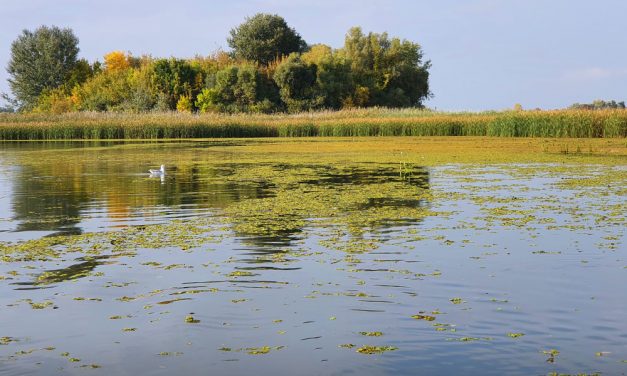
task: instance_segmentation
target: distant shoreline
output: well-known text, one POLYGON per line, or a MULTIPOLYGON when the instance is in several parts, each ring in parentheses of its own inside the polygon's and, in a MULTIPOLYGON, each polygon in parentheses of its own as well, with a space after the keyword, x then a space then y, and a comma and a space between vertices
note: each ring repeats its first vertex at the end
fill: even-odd
POLYGON ((214 138, 290 137, 346 137, 369 136, 470 136, 515 137, 590 138, 627 138, 627 110, 580 110, 469 112, 449 113, 415 109, 395 109, 373 108, 352 110, 310 112, 312 113, 259 115, 253 114, 192 114, 171 112, 130 114, 126 113, 106 113, 84 112, 55 115, 45 114, 0 114, 0 140, 134 140, 214 138))

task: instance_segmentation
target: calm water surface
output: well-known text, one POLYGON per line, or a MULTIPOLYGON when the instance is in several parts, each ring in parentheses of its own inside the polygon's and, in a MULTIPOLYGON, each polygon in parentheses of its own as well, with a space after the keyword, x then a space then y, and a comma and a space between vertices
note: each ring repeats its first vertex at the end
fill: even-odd
POLYGON ((571 373, 624 374, 627 370, 627 265, 625 241, 626 182, 625 166, 525 164, 466 165, 450 164, 427 168, 399 157, 399 163, 353 162, 340 155, 320 161, 310 156, 270 159, 234 144, 202 142, 141 144, 17 143, 0 145, 0 313, 0 375, 41 375, 90 374, 107 375, 234 374, 479 375, 571 373), (146 171, 164 162, 168 173, 163 179, 149 177, 146 171))

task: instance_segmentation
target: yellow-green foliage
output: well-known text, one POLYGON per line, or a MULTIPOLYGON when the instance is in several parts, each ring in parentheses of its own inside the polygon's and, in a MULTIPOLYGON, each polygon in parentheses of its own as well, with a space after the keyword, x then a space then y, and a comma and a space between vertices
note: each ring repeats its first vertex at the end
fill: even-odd
POLYGON ((300 47, 285 50, 283 44, 279 50, 272 52, 269 45, 276 45, 277 40, 258 40, 256 36, 251 41, 263 50, 242 55, 238 49, 249 50, 250 44, 236 44, 235 59, 221 51, 209 57, 156 59, 149 56, 138 58, 121 51, 112 51, 104 56, 104 66, 96 61, 92 66, 85 60, 78 61, 54 86, 48 86, 47 90, 63 88, 65 96, 55 97, 37 90, 28 98, 28 106, 22 107, 22 111, 29 111, 40 102, 37 111, 55 114, 72 111, 124 112, 181 111, 235 113, 261 113, 313 111, 317 110, 380 106, 394 108, 420 107, 429 94, 428 76, 429 62, 422 62, 422 51, 419 44, 396 38, 389 38, 387 34, 365 34, 358 28, 352 28, 343 48, 335 49, 325 45, 316 45, 305 53, 300 47))
POLYGON ((73 111, 75 107, 74 103, 71 97, 66 94, 63 88, 59 88, 47 92, 40 95, 37 105, 31 110, 36 113, 41 113, 60 114, 73 111))
MULTIPOLYGON (((137 139, 235 137, 278 137, 329 136, 343 137, 366 136, 481 136, 504 137, 561 137, 580 138, 627 137, 627 110, 600 110, 516 111, 473 113, 443 113, 412 109, 397 110, 372 108, 367 109, 305 113, 289 115, 281 114, 268 115, 258 114, 228 115, 224 114, 152 113, 135 114, 109 113, 73 113, 60 115, 40 114, 0 114, 0 140, 54 139, 137 139)), ((121 91, 110 95, 122 95, 121 91)))
POLYGON ((97 111, 104 111, 111 110, 119 106, 130 98, 132 92, 132 88, 129 81, 132 74, 131 70, 107 70, 73 90, 72 95, 78 110, 97 111))
POLYGON ((178 112, 188 112, 188 113, 192 111, 192 103, 188 96, 184 95, 179 98, 179 99, 176 106, 178 112))

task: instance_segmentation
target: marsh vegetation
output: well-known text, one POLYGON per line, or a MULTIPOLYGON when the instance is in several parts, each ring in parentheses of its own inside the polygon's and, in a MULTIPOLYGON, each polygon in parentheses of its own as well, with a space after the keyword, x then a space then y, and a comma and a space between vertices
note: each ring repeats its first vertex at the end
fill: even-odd
POLYGON ((42 114, 0 114, 0 140, 72 140, 201 138, 220 137, 293 137, 322 136, 326 137, 357 136, 472 136, 517 137, 602 138, 627 138, 627 110, 602 110, 514 111, 471 113, 446 113, 415 109, 395 109, 373 108, 338 111, 305 112, 297 114, 251 115, 160 113, 145 114, 77 113, 60 115, 42 114))

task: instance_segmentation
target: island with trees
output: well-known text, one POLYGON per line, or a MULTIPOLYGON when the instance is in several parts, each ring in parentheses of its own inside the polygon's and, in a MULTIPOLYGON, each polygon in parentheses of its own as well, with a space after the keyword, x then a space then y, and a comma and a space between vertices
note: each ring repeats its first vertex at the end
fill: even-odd
POLYGON ((79 57, 79 39, 71 29, 42 26, 33 31, 24 30, 11 45, 11 59, 7 68, 12 95, 2 95, 10 105, 2 108, 4 112, 18 111, 18 115, 0 115, 0 139, 35 138, 139 138, 251 136, 460 135, 578 137, 626 137, 627 119, 623 102, 598 101, 589 105, 574 104, 571 109, 558 111, 523 111, 519 104, 513 110, 476 113, 440 113, 426 109, 423 102, 432 96, 429 85, 430 64, 418 43, 390 36, 386 33, 365 32, 359 27, 350 28, 340 49, 323 44, 308 44, 281 16, 261 13, 248 18, 230 31, 227 41, 232 50, 186 59, 173 57, 161 58, 114 50, 104 55, 104 60, 91 62, 79 57), (133 129, 124 128, 124 123, 133 124, 133 129), (110 113, 99 117, 94 113, 110 113))

